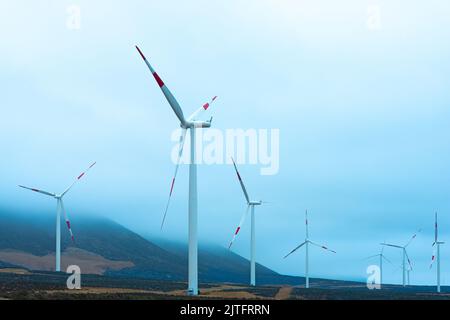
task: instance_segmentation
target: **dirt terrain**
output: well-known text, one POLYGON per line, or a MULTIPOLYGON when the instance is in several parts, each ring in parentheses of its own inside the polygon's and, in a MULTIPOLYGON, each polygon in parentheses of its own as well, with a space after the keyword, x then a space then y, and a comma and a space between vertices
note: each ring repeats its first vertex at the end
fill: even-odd
MULTIPOLYGON (((68 290, 66 284, 68 275, 64 273, 46 272, 35 272, 18 268, 5 268, 0 270, 0 299, 69 299, 86 300, 97 299, 143 300, 166 299, 164 300, 194 299, 185 295, 187 283, 183 282, 113 277, 94 275, 82 275, 82 288, 78 290, 68 290)), ((331 283, 329 288, 322 288, 314 287, 309 289, 299 286, 276 285, 251 287, 244 285, 225 283, 200 283, 200 295, 195 299, 286 300, 383 300, 395 299, 399 300, 414 299, 424 300, 435 299, 450 299, 450 291, 448 287, 443 288, 444 293, 440 294, 433 293, 433 287, 410 287, 405 289, 399 286, 387 286, 382 290, 369 290, 361 286, 350 285, 347 287, 341 286, 335 289, 331 283)))
MULTIPOLYGON (((111 261, 101 256, 82 249, 72 247, 68 247, 61 255, 61 269, 66 271, 67 265, 77 264, 85 273, 101 275, 107 270, 119 270, 135 266, 131 261, 111 261)), ((6 262, 32 270, 39 270, 50 271, 54 269, 55 254, 51 254, 43 256, 38 256, 28 253, 15 250, 0 250, 0 260, 6 262)))

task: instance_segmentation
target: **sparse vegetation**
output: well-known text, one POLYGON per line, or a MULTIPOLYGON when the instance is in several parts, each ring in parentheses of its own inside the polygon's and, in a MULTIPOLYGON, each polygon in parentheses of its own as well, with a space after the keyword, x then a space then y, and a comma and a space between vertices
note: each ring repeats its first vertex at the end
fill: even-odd
MULTIPOLYGON (((132 300, 179 299, 195 299, 185 295, 186 282, 152 280, 135 278, 113 277, 93 275, 82 276, 82 290, 68 290, 66 286, 67 274, 63 273, 22 271, 15 269, 3 269, 4 272, 0 272, 0 298, 28 300, 41 299, 70 300, 74 299, 91 300, 105 299, 132 300)), ((416 287, 404 288, 397 286, 388 286, 382 290, 366 290, 363 285, 358 287, 353 285, 346 288, 341 284, 340 288, 312 288, 308 289, 285 286, 268 286, 250 287, 243 285, 216 283, 201 284, 199 299, 286 299, 321 300, 406 300, 450 299, 450 294, 436 294, 431 291, 432 287, 416 287)))

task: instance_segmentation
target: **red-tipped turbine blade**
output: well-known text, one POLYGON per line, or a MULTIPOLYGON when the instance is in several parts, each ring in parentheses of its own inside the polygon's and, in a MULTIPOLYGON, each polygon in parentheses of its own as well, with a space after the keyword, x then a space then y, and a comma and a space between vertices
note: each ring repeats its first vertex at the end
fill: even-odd
POLYGON ((242 216, 238 226, 236 229, 232 239, 230 243, 228 248, 230 249, 237 236, 243 225, 245 221, 246 217, 248 214, 250 207, 251 206, 247 206, 247 208, 245 212, 242 216))
POLYGON ((185 140, 187 130, 182 128, 182 132, 180 136, 179 145, 179 149, 177 161, 175 168, 174 176, 173 177, 171 183, 168 201, 167 201, 161 225, 161 229, 163 228, 168 210, 172 195, 176 178, 179 166, 183 151, 185 140))
POLYGON ((214 96, 211 100, 211 101, 206 103, 201 107, 196 110, 188 119, 188 121, 191 121, 200 120, 200 116, 207 110, 209 109, 209 108, 215 100, 216 100, 217 96, 214 96))
POLYGON ((308 242, 306 242, 306 241, 302 243, 295 248, 285 256, 283 257, 286 258, 293 253, 299 249, 308 242))
POLYGON ((323 245, 315 243, 311 241, 310 242, 310 243, 327 251, 329 251, 335 253, 337 252, 323 245))
POLYGON ((46 192, 48 191, 41 190, 34 188, 27 187, 22 185, 19 185, 19 187, 30 190, 34 192, 40 193, 46 195, 54 197, 55 195, 54 193, 46 192))
POLYGON ((186 121, 184 117, 183 112, 179 104, 173 95, 167 87, 153 68, 142 52, 139 48, 137 45, 136 48, 152 74, 161 90, 166 98, 171 107, 178 118, 183 125, 186 121))
POLYGON ((62 194, 63 197, 79 180, 86 175, 89 170, 97 163, 95 162, 93 162, 87 169, 77 176, 77 177, 74 181, 62 194))
POLYGON ((436 259, 437 248, 437 244, 435 243, 433 243, 433 249, 431 261, 430 265, 430 269, 431 269, 436 259))
POLYGON ((437 240, 438 238, 438 228, 437 215, 437 211, 435 214, 435 243, 439 240, 437 240))
POLYGON ((74 243, 74 236, 71 228, 71 224, 65 209, 63 203, 61 199, 61 208, 63 212, 64 217, 66 224, 67 227, 71 237, 72 242, 74 243))
POLYGON ((408 242, 404 247, 407 248, 405 247, 409 246, 409 245, 417 236, 419 232, 420 234, 421 230, 420 228, 411 238, 408 242))
POLYGON ((250 201, 247 191, 240 175, 235 162, 233 158, 231 158, 237 175, 239 181, 244 194, 246 200, 249 205, 250 201))

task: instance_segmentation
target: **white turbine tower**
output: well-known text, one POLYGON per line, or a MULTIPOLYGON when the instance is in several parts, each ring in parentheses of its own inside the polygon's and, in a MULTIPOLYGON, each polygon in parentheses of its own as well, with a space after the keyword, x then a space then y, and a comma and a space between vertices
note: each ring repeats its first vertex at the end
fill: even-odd
POLYGON ((88 169, 80 174, 70 186, 61 194, 53 193, 38 189, 19 185, 19 187, 23 188, 55 198, 57 202, 56 217, 56 264, 55 269, 57 272, 61 271, 60 267, 61 257, 61 233, 60 229, 61 221, 61 210, 62 212, 71 237, 72 241, 74 241, 74 237, 71 229, 71 225, 64 207, 63 200, 64 195, 74 186, 76 182, 82 178, 96 163, 95 162, 90 165, 88 169))
POLYGON ((169 197, 166 206, 161 226, 163 227, 171 198, 185 140, 187 129, 190 129, 190 151, 189 180, 188 225, 189 250, 188 269, 188 295, 198 295, 198 252, 197 229, 197 171, 195 149, 196 151, 195 134, 195 129, 203 127, 207 128, 211 126, 212 117, 209 121, 203 121, 199 120, 199 116, 208 109, 210 105, 217 97, 213 97, 211 101, 205 104, 192 114, 189 118, 185 119, 183 112, 178 102, 156 72, 152 67, 140 49, 136 45, 136 48, 151 72, 162 92, 179 120, 182 131, 180 138, 178 157, 173 178, 171 182, 169 197))
POLYGON ((380 275, 380 285, 383 285, 383 259, 392 264, 390 260, 386 258, 387 257, 383 254, 384 248, 384 246, 381 246, 381 250, 379 254, 373 255, 366 258, 366 259, 377 258, 379 259, 380 275))
POLYGON ((386 246, 397 248, 402 250, 402 284, 405 288, 406 284, 406 273, 412 270, 412 265, 408 255, 406 249, 410 244, 416 237, 420 230, 415 234, 413 235, 406 245, 402 246, 398 245, 385 243, 381 243, 381 245, 386 246), (406 265, 406 260, 407 260, 409 267, 409 271, 407 270, 406 265))
POLYGON ((437 211, 435 214, 435 237, 432 247, 433 245, 433 251, 432 260, 430 266, 430 270, 435 260, 437 260, 437 292, 439 293, 441 292, 440 279, 440 245, 445 243, 444 242, 438 241, 438 228, 437 215, 437 211))
POLYGON ((235 170, 242 189, 247 203, 247 207, 246 211, 241 218, 239 225, 236 229, 232 239, 229 245, 229 249, 230 249, 235 239, 242 227, 246 217, 250 209, 251 212, 251 232, 250 255, 250 285, 255 287, 256 283, 256 250, 255 227, 255 206, 258 206, 262 204, 262 201, 254 201, 250 200, 250 199, 236 165, 233 159, 232 159, 235 170))
POLYGON ((321 245, 311 241, 309 238, 308 225, 308 213, 306 209, 305 214, 305 218, 306 236, 305 241, 299 245, 286 255, 284 258, 286 258, 293 253, 305 245, 305 283, 306 281, 305 287, 309 289, 309 246, 310 244, 331 252, 336 253, 335 251, 330 249, 323 245, 321 245))

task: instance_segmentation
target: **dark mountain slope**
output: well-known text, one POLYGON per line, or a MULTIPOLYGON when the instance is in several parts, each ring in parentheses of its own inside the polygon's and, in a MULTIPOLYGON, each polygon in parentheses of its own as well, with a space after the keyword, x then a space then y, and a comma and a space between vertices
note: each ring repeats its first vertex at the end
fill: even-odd
MULTIPOLYGON (((156 240, 148 240, 112 221, 101 217, 72 217, 72 227, 75 237, 75 244, 72 243, 64 224, 61 225, 62 230, 62 264, 80 260, 80 267, 84 262, 91 267, 84 270, 102 270, 101 274, 111 276, 134 277, 156 279, 187 280, 187 245, 156 240), (122 267, 113 267, 115 261, 122 267), (88 263, 82 259, 91 259, 88 263), (98 269, 98 263, 103 265, 98 269)), ((26 215, 0 209, 0 267, 5 266, 18 265, 29 269, 40 270, 53 270, 55 245, 55 219, 49 215, 26 215)), ((199 281, 204 282, 220 282, 249 283, 249 261, 223 247, 200 244, 199 253, 199 281)), ((257 283, 262 284, 293 284, 297 285, 303 283, 303 279, 298 277, 283 276, 263 266, 257 264, 257 283)))

